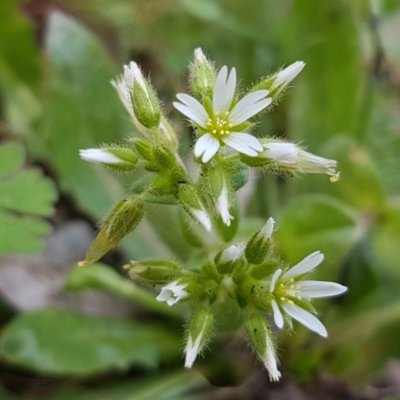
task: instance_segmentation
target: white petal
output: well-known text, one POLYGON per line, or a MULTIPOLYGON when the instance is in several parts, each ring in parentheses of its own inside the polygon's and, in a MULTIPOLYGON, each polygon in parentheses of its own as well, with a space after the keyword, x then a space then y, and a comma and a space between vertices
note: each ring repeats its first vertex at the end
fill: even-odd
POLYGON ((207 143, 207 147, 205 150, 203 154, 202 161, 203 163, 207 163, 218 151, 220 147, 220 142, 216 139, 210 135, 209 134, 210 138, 209 138, 207 143))
POLYGON ((282 328, 284 324, 284 320, 282 314, 278 305, 274 299, 273 301, 272 299, 271 304, 273 311, 273 315, 274 321, 277 327, 281 329, 282 328))
POLYGON ((120 99, 126 109, 132 117, 135 117, 133 110, 132 102, 131 97, 131 89, 128 88, 124 81, 120 78, 116 80, 111 81, 111 83, 116 89, 118 93, 120 99))
POLYGON ((206 127, 206 124, 207 120, 203 119, 201 115, 191 108, 182 104, 182 103, 177 102, 173 102, 174 107, 188 118, 196 123, 200 126, 204 128, 206 127))
POLYGON ((282 278, 284 280, 288 280, 304 274, 314 269, 321 263, 324 258, 324 256, 320 251, 316 251, 305 258, 285 273, 282 278))
POLYGON ((185 368, 191 368, 199 352, 200 348, 200 344, 202 336, 202 334, 200 334, 197 338, 194 343, 192 343, 192 339, 190 336, 188 339, 187 346, 186 344, 185 351, 185 368))
POLYGON ((333 282, 319 281, 314 281, 308 280, 310 281, 302 281, 298 282, 297 286, 299 287, 300 291, 300 296, 304 298, 315 298, 335 296, 343 293, 347 291, 347 287, 333 282))
POLYGON ((205 109, 201 103, 191 96, 190 96, 186 94, 177 94, 177 96, 176 96, 183 104, 192 109, 199 118, 200 119, 204 121, 204 125, 205 125, 209 118, 207 113, 205 109))
POLYGON ((197 140, 194 147, 194 153, 195 157, 199 157, 205 152, 208 147, 209 144, 213 138, 210 134, 206 133, 197 140))
POLYGON ((263 148, 262 147, 258 140, 253 136, 249 134, 245 133, 236 132, 232 132, 228 137, 222 139, 223 142, 237 151, 246 155, 254 157, 258 155, 258 151, 263 148))
POLYGON ((114 164, 123 162, 121 159, 107 151, 108 150, 100 149, 83 149, 78 151, 81 158, 82 159, 89 162, 96 163, 114 164))
POLYGON ((301 72, 305 65, 305 63, 300 61, 297 61, 278 73, 275 81, 270 89, 271 91, 280 86, 281 85, 287 86, 297 75, 301 72))
POLYGON ((278 362, 277 359, 274 346, 271 339, 267 336, 266 350, 266 354, 264 358, 264 364, 268 371, 269 375, 271 381, 279 381, 281 374, 277 367, 278 362))
POLYGON ((234 96, 236 85, 236 71, 233 67, 228 77, 228 70, 226 66, 223 66, 219 72, 214 86, 213 97, 213 112, 219 111, 223 113, 228 110, 232 102, 234 96))
POLYGON ((220 214, 221 218, 226 226, 230 226, 231 222, 234 218, 229 212, 230 205, 229 204, 228 191, 225 185, 224 186, 218 198, 216 206, 217 209, 219 214, 220 214))
POLYGON ((244 244, 239 244, 237 245, 232 245, 222 251, 221 256, 220 255, 219 260, 218 259, 219 264, 225 264, 223 263, 233 262, 237 260, 242 256, 244 252, 245 246, 244 244))
POLYGON ((313 315, 309 312, 300 307, 294 304, 283 303, 282 307, 287 314, 302 324, 309 329, 317 333, 323 337, 327 337, 328 335, 327 331, 323 324, 313 315))
POLYGON ((282 272, 282 269, 278 269, 273 275, 273 276, 270 283, 270 291, 271 293, 274 292, 276 283, 278 279, 282 272))
POLYGON ((271 98, 264 98, 268 93, 267 89, 249 94, 239 101, 233 109, 230 115, 233 121, 234 126, 242 123, 258 113, 267 106, 271 104, 272 100, 271 98))
POLYGON ((278 142, 274 143, 268 143, 263 145, 265 150, 258 155, 261 157, 269 158, 281 163, 292 164, 298 162, 299 158, 299 153, 298 149, 294 144, 290 143, 280 143, 278 142))
POLYGON ((198 210, 194 209, 190 211, 193 215, 195 219, 197 219, 200 223, 207 231, 211 231, 212 225, 211 220, 207 213, 203 210, 198 210))
POLYGON ((201 48, 196 48, 194 51, 194 57, 196 61, 203 62, 207 62, 207 59, 204 54, 201 48))
POLYGON ((267 221, 266 223, 260 231, 257 237, 264 241, 266 241, 270 239, 272 235, 275 223, 275 221, 271 216, 267 221))

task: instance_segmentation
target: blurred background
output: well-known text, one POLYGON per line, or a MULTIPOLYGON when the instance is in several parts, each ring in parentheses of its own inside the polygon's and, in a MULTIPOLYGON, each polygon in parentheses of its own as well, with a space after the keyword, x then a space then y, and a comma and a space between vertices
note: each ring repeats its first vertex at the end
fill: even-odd
POLYGON ((0 399, 122 400, 257 399, 400 399, 400 0, 84 0, 0 0, 0 399), (182 369, 182 319, 173 311, 167 314, 154 300, 154 294, 129 282, 121 268, 126 260, 169 256, 189 264, 194 250, 184 239, 172 209, 154 207, 138 230, 118 249, 93 266, 78 270, 75 266, 83 257, 95 234, 96 226, 137 176, 116 176, 78 159, 78 149, 124 140, 132 131, 128 118, 110 82, 130 60, 135 60, 151 78, 180 136, 183 157, 189 150, 191 135, 183 120, 170 106, 176 92, 186 91, 187 66, 195 47, 201 46, 218 65, 236 66, 243 88, 281 67, 302 59, 307 65, 281 103, 260 120, 257 130, 260 134, 285 138, 305 146, 311 152, 338 160, 341 179, 333 185, 326 176, 303 176, 290 180, 254 175, 242 195, 244 220, 238 238, 258 228, 271 215, 277 219, 276 247, 291 264, 318 249, 327 257, 315 277, 339 282, 350 287, 346 296, 317 304, 330 335, 326 341, 298 326, 296 334, 281 334, 279 349, 284 379, 272 385, 244 342, 241 335, 218 337, 192 371, 182 369))

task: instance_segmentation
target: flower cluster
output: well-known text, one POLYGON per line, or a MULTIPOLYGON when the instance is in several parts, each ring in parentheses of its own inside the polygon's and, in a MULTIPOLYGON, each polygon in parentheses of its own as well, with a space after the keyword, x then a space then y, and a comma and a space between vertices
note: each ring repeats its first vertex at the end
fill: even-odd
POLYGON ((255 118, 271 109, 306 64, 299 61, 262 79, 255 85, 242 92, 238 91, 236 69, 224 66, 218 71, 200 49, 196 49, 189 70, 189 82, 190 94, 179 93, 173 106, 187 118, 195 139, 192 156, 196 169, 189 171, 178 152, 179 140, 163 109, 157 93, 138 65, 132 62, 124 67, 124 73, 112 83, 129 115, 135 130, 134 136, 125 142, 107 145, 100 148, 80 150, 80 158, 118 173, 128 173, 139 169, 142 175, 103 221, 97 236, 91 245, 81 266, 93 263, 115 247, 138 226, 145 216, 149 203, 173 206, 179 209, 177 222, 188 242, 200 248, 206 261, 196 270, 184 268, 174 260, 156 260, 136 261, 126 266, 130 277, 137 282, 150 286, 161 285, 162 289, 156 299, 170 306, 187 301, 193 309, 186 335, 185 366, 190 367, 211 338, 216 328, 220 328, 221 322, 215 313, 215 307, 228 307, 227 302, 236 304, 238 317, 244 325, 249 343, 268 370, 272 381, 280 378, 275 347, 275 339, 265 314, 273 316, 277 328, 292 327, 292 321, 296 320, 322 336, 327 336, 326 329, 317 318, 310 302, 311 298, 337 295, 347 290, 343 286, 329 282, 319 282, 302 279, 322 262, 323 256, 318 252, 312 254, 291 269, 271 249, 274 222, 272 218, 246 242, 228 246, 237 233, 239 209, 236 191, 247 183, 250 168, 285 176, 291 176, 301 173, 318 173, 330 175, 332 181, 337 181, 336 162, 310 153, 296 144, 261 134, 254 137, 255 118), (215 254, 216 246, 223 249, 215 254))
MULTIPOLYGON (((293 319, 323 337, 327 337, 327 330, 315 315, 315 311, 311 303, 311 299, 340 295, 348 289, 340 284, 332 282, 305 280, 306 276, 316 268, 323 260, 323 254, 317 250, 294 266, 290 268, 274 254, 271 243, 274 226, 274 221, 271 217, 265 225, 246 242, 229 246, 215 255, 213 259, 208 259, 197 272, 182 270, 177 276, 175 268, 171 268, 171 282, 162 287, 157 299, 171 306, 181 302, 192 302, 202 305, 193 315, 187 330, 186 358, 185 367, 191 367, 197 356, 204 348, 212 336, 215 326, 219 323, 212 310, 216 303, 223 307, 226 299, 232 299, 239 305, 241 312, 236 314, 242 319, 246 329, 248 341, 269 372, 271 380, 278 380, 280 375, 275 347, 275 340, 265 315, 271 314, 277 328, 282 329, 285 323, 293 330, 293 319)), ((138 262, 126 266, 132 276, 140 279, 142 265, 138 262)), ((155 272, 159 267, 153 266, 153 276, 159 275, 155 272)), ((160 282, 156 279, 151 283, 156 284, 160 282)), ((158 266, 163 263, 158 261, 158 266)))

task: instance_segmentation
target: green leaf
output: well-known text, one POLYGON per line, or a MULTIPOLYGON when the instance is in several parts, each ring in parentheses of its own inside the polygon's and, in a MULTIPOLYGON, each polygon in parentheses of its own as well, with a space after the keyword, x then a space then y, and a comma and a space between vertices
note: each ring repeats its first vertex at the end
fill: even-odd
POLYGON ((89 316, 62 310, 50 309, 45 309, 39 311, 23 314, 12 321, 3 331, 0 351, 3 357, 9 362, 48 375, 84 375, 102 372, 109 370, 126 370, 132 365, 148 368, 154 368, 163 360, 179 356, 179 339, 165 328, 157 324, 134 322, 108 318, 89 316))
POLYGON ((356 216, 342 203, 330 197, 319 195, 305 196, 299 197, 292 201, 285 210, 277 225, 278 229, 274 237, 285 259, 293 264, 298 262, 303 258, 313 252, 318 250, 325 254, 325 258, 324 265, 338 265, 357 240, 359 233, 356 229, 356 216))
POLYGON ((50 14, 45 44, 48 60, 45 105, 45 116, 41 133, 41 139, 47 155, 61 179, 62 186, 76 196, 80 206, 99 220, 123 194, 122 186, 109 172, 96 165, 80 160, 78 153, 80 149, 98 147, 102 142, 119 141, 127 131, 127 114, 110 82, 118 73, 101 44, 89 31, 74 19, 59 12, 50 14))
POLYGON ((0 227, 0 256, 13 252, 35 252, 41 250, 43 242, 42 237, 50 231, 49 223, 37 217, 50 216, 53 212, 53 204, 57 197, 56 191, 51 181, 43 177, 37 169, 21 169, 24 159, 24 149, 19 143, 10 142, 0 146, 0 158, 2 162, 0 166, 0 227))

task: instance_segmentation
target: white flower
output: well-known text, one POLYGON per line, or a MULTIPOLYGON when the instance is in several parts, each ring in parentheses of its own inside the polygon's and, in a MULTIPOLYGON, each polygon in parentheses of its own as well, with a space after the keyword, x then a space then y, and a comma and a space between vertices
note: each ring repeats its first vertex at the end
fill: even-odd
POLYGON ((269 159, 277 164, 278 167, 282 167, 291 170, 306 173, 324 173, 331 176, 337 176, 336 172, 337 162, 334 160, 324 158, 305 151, 292 143, 282 142, 270 142, 268 143, 263 143, 264 150, 259 153, 258 157, 269 159))
POLYGON ((79 150, 79 154, 81 158, 82 159, 89 162, 96 163, 113 164, 117 164, 125 161, 120 159, 120 158, 104 149, 97 149, 93 148, 91 149, 85 149, 79 150))
POLYGON ((305 63, 301 61, 297 61, 284 69, 278 73, 277 74, 275 79, 270 89, 269 88, 270 92, 275 91, 273 90, 278 89, 280 93, 297 75, 301 72, 305 65, 305 63))
POLYGON ((326 338, 327 332, 323 324, 312 314, 297 304, 315 298, 328 297, 338 295, 345 292, 347 288, 339 284, 332 282, 301 280, 303 275, 315 269, 322 261, 324 257, 322 253, 318 251, 311 254, 285 273, 280 269, 275 272, 270 283, 270 291, 273 297, 271 302, 275 324, 281 329, 284 324, 284 320, 282 311, 288 316, 296 320, 311 330, 326 338))
POLYGON ((233 67, 228 76, 228 68, 224 65, 218 74, 213 90, 212 109, 209 113, 203 105, 193 97, 186 94, 178 94, 177 97, 180 102, 173 103, 178 110, 192 121, 199 127, 203 134, 197 141, 194 148, 194 153, 196 157, 200 157, 205 164, 217 153, 222 144, 226 145, 241 153, 251 156, 257 156, 258 152, 263 150, 261 145, 255 137, 247 133, 243 132, 239 126, 271 104, 272 99, 267 97, 269 90, 259 90, 246 95, 231 109, 235 94, 236 84, 236 71, 233 67))
POLYGON ((231 226, 231 221, 235 218, 230 214, 229 209, 230 208, 229 201, 228 190, 225 184, 217 200, 216 205, 217 210, 226 226, 231 226))
POLYGON ((178 281, 175 281, 167 285, 162 288, 160 294, 155 298, 159 301, 163 302, 167 302, 168 305, 171 306, 175 304, 185 298, 189 296, 185 289, 186 287, 185 285, 181 284, 180 285, 178 281))

